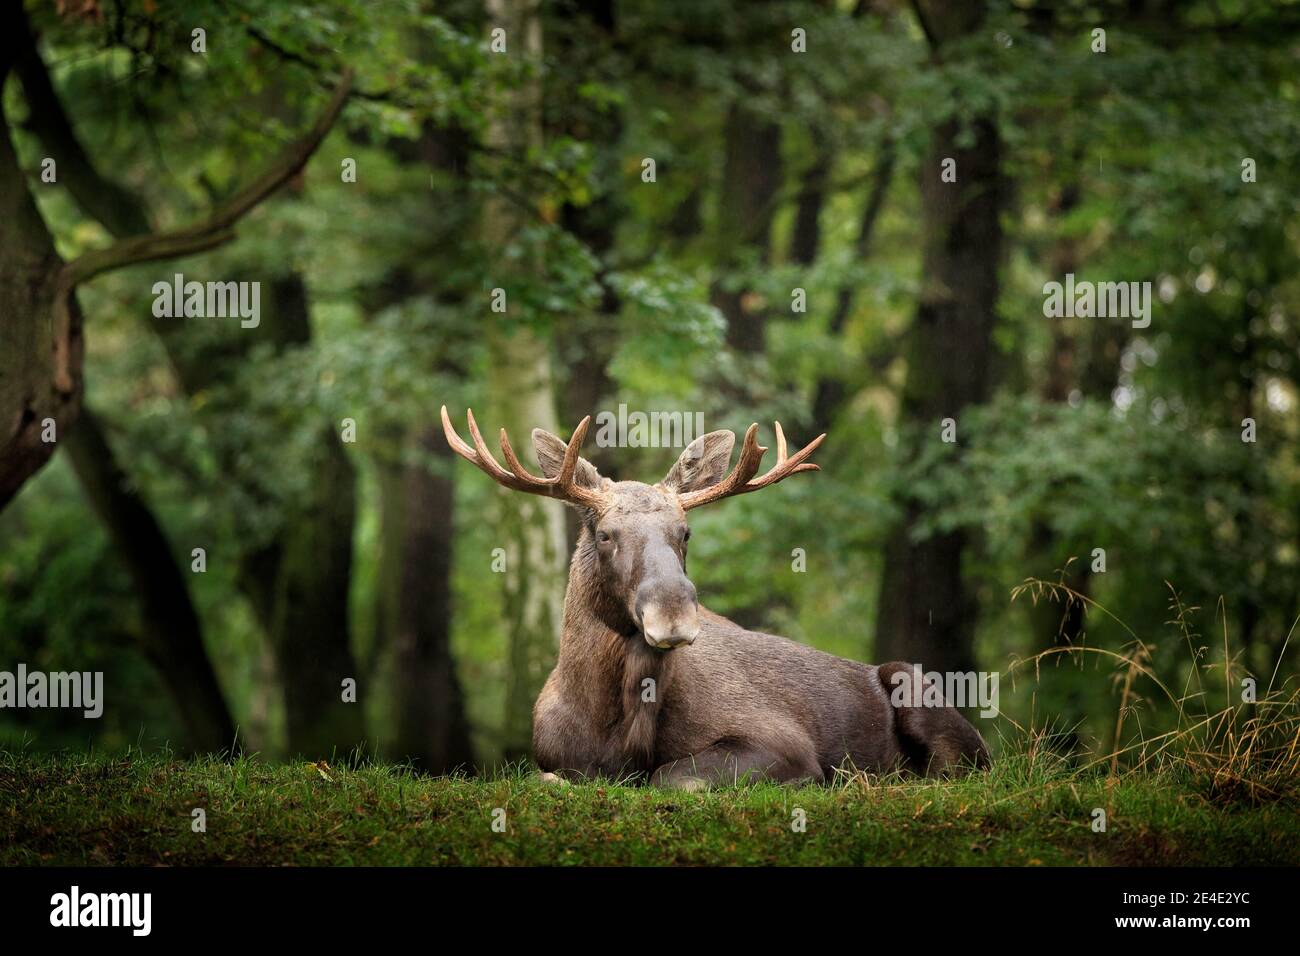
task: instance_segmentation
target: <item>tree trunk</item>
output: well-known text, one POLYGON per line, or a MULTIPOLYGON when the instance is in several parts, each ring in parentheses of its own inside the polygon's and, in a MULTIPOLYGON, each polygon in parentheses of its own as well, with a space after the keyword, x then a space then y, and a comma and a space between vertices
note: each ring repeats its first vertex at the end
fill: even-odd
MULTIPOLYGON (((117 462, 97 420, 85 413, 68 434, 66 443, 75 473, 136 585, 144 628, 144 650, 161 672, 187 728, 192 749, 213 752, 237 747, 234 724, 203 643, 201 626, 191 600, 186 580, 159 522, 117 462)), ((80 206, 116 238, 147 234, 151 229, 142 201, 127 189, 101 175, 84 150, 57 95, 19 4, 13 25, 19 45, 16 66, 30 115, 30 123, 57 167, 59 179, 80 206)))
MULTIPOLYGON (((875 231, 893 175, 895 164, 895 147, 891 141, 882 145, 863 210, 854 246, 856 259, 861 263, 868 258, 875 231)), ((812 413, 813 432, 829 431, 834 419, 847 397, 847 389, 844 381, 839 375, 830 374, 821 376, 815 385, 812 413)), ((835 308, 828 325, 828 333, 833 337, 842 336, 853 306, 854 292, 853 286, 845 285, 838 290, 835 308)))
POLYGON ((827 197, 828 182, 833 163, 833 155, 826 134, 815 128, 812 135, 814 152, 813 161, 803 175, 797 200, 788 258, 794 265, 811 266, 815 261, 821 245, 820 217, 827 197))
MULTIPOLYGON (((506 554, 506 572, 502 575, 505 619, 508 633, 506 707, 502 739, 505 758, 514 760, 530 752, 532 707, 556 654, 562 610, 567 545, 561 503, 532 495, 497 491, 495 528, 506 554)), ((488 313, 489 376, 492 427, 502 426, 522 444, 535 426, 559 434, 549 343, 519 315, 488 313)), ((540 87, 535 77, 504 96, 506 100, 489 121, 487 140, 490 147, 518 155, 541 143, 540 87)), ((510 53, 540 65, 542 53, 541 25, 535 7, 526 0, 487 0, 491 23, 506 28, 510 53)), ((523 224, 520 211, 498 193, 484 202, 482 234, 489 251, 500 253, 513 240, 523 224)), ((499 260, 502 287, 508 287, 508 265, 499 260)))
MULTIPOLYGON (((921 171, 923 234, 923 288, 906 353, 908 361, 900 411, 905 459, 918 456, 923 443, 939 441, 942 418, 957 419, 959 442, 962 411, 985 398, 990 386, 992 342, 1002 245, 1000 139, 995 123, 988 117, 973 120, 974 144, 965 147, 959 144, 960 123, 950 120, 935 128, 921 171), (957 182, 941 181, 944 159, 956 159, 957 182)), ((927 670, 966 671, 974 669, 973 639, 978 605, 964 582, 962 563, 968 540, 963 529, 915 540, 913 534, 923 507, 916 500, 904 501, 904 517, 887 538, 876 629, 876 655, 879 660, 902 659, 918 662, 927 670)), ((975 31, 983 14, 972 5, 954 2, 917 5, 926 32, 938 53, 947 42, 975 31)))
MULTIPOLYGON (((1064 403, 1079 384, 1077 336, 1070 327, 1072 320, 1061 317, 1048 318, 1051 340, 1042 396, 1047 402, 1064 403)), ((1065 604, 1045 600, 1029 606, 1031 625, 1042 647, 1075 644, 1082 635, 1084 624, 1083 607, 1076 602, 1065 604)), ((1068 555, 1059 553, 1060 542, 1044 519, 1036 518, 1031 529, 1028 559, 1040 576, 1046 576, 1046 572, 1062 566, 1068 555)), ((1080 265, 1078 241, 1068 235, 1062 235, 1053 242, 1047 256, 1051 278, 1063 282, 1066 274, 1075 272, 1080 265)), ((1080 189, 1077 181, 1070 179, 1062 186, 1052 206, 1052 217, 1060 224, 1077 208, 1080 201, 1080 189)), ((1089 562, 1074 562, 1062 578, 1064 584, 1082 594, 1087 594, 1091 575, 1089 562)), ((1085 160, 1080 152, 1075 150, 1067 154, 1069 163, 1076 168, 1085 160)))
POLYGON ((119 467, 95 416, 84 408, 77 423, 62 441, 91 506, 98 515, 132 579, 141 606, 143 629, 142 649, 161 674, 187 731, 189 751, 214 753, 236 748, 235 726, 203 643, 199 620, 191 601, 188 587, 161 526, 119 467))
POLYGON ((474 763, 462 692, 451 653, 453 505, 452 456, 439 427, 425 427, 413 441, 424 454, 440 460, 443 469, 433 470, 424 462, 379 462, 384 551, 381 561, 379 597, 382 633, 388 636, 393 648, 397 703, 395 754, 421 771, 439 775, 474 763))
MULTIPOLYGON (((561 101, 568 125, 554 132, 588 142, 593 149, 598 181, 609 185, 581 205, 566 204, 561 211, 561 225, 600 261, 600 270, 608 268, 608 257, 615 243, 617 225, 628 214, 624 200, 614 184, 620 181, 621 147, 624 120, 616 104, 573 105, 584 103, 576 80, 586 83, 590 78, 583 74, 570 83, 551 84, 545 91, 548 101, 561 101)), ((566 427, 574 427, 584 416, 597 414, 601 403, 616 390, 607 370, 617 345, 617 336, 611 334, 623 303, 600 273, 603 295, 596 308, 567 318, 556 327, 557 371, 560 377, 560 416, 566 427)), ((565 63, 583 55, 582 45, 598 32, 606 42, 616 43, 616 12, 614 0, 580 0, 575 15, 585 20, 584 29, 567 32, 557 38, 556 58, 565 63)), ((583 453, 603 474, 616 474, 613 450, 589 442, 583 453)), ((581 515, 577 509, 564 509, 566 524, 566 554, 572 554, 580 531, 581 515)))
MULTIPOLYGON (((273 615, 268 630, 285 696, 289 750, 293 753, 310 757, 354 750, 364 744, 363 713, 360 703, 343 702, 343 681, 360 677, 349 642, 348 594, 350 582, 352 529, 355 515, 353 469, 330 428, 321 432, 322 460, 317 463, 316 481, 317 493, 306 503, 281 535, 273 615)), ((371 689, 358 688, 359 695, 371 689)))
MULTIPOLYGON (((505 617, 509 639, 507 655, 506 717, 503 736, 506 759, 516 759, 531 751, 531 708, 555 659, 562 614, 567 541, 561 504, 554 500, 503 490, 496 492, 498 541, 506 553, 506 570, 502 577, 505 617)), ((501 422, 511 435, 526 436, 534 426, 558 434, 546 342, 520 331, 512 336, 494 335, 489 385, 494 401, 494 423, 501 422)))
MULTIPOLYGON (((53 240, 28 190, 26 176, 18 162, 0 102, 0 508, 6 506, 26 480, 39 470, 57 449, 56 441, 47 441, 47 422, 54 422, 54 437, 70 428, 79 413, 82 391, 81 361, 82 355, 81 314, 74 295, 70 295, 69 323, 61 329, 55 318, 58 280, 64 264, 54 248, 53 240), (60 364, 56 350, 61 347, 65 359, 60 364)), ((0 89, 14 61, 16 36, 12 30, 0 42, 0 89)))
MULTIPOLYGON (((349 596, 355 504, 355 471, 332 424, 321 424, 315 460, 303 465, 312 469, 314 480, 306 499, 296 503, 271 547, 245 558, 240 577, 269 638, 284 691, 289 752, 306 757, 346 756, 364 745, 364 721, 360 695, 371 689, 360 686, 361 675, 350 645, 349 596), (343 683, 347 678, 358 682, 356 703, 343 701, 343 683)), ((271 320, 281 344, 310 341, 310 315, 305 285, 299 275, 276 278, 270 285, 271 320)))
MULTIPOLYGON (((729 108, 724 134, 725 153, 717 222, 715 260, 719 276, 744 267, 746 250, 753 251, 760 263, 767 263, 770 256, 770 234, 782 176, 780 127, 737 102, 729 108)), ((715 281, 711 293, 711 302, 727 319, 726 342, 740 352, 760 354, 764 351, 767 310, 752 302, 745 288, 731 288, 715 281)))

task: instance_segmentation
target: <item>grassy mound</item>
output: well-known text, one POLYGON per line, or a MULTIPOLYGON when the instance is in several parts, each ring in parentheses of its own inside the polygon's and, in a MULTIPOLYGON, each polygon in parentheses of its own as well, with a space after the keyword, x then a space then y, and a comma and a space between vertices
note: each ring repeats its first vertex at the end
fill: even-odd
POLYGON ((255 758, 179 760, 165 755, 57 756, 0 753, 0 865, 566 865, 877 865, 1216 865, 1300 863, 1300 819, 1293 796, 1263 802, 1239 792, 1228 796, 1208 778, 1174 768, 1110 775, 1102 768, 1071 769, 1062 761, 1024 752, 1003 757, 990 772, 952 781, 846 776, 830 786, 793 788, 767 784, 687 794, 608 782, 558 788, 542 784, 522 769, 487 778, 426 778, 393 766, 332 767, 325 763, 269 764, 255 758), (207 832, 194 832, 194 809, 204 810, 207 832), (1097 809, 1106 811, 1105 832, 1093 829, 1097 809))

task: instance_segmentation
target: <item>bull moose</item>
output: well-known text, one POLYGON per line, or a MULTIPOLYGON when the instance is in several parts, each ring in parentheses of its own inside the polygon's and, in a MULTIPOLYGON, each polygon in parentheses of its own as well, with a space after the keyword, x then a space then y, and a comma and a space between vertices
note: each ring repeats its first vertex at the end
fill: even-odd
POLYGON ((872 665, 839 658, 781 637, 747 630, 701 606, 687 572, 688 510, 733 496, 757 491, 797 473, 820 470, 809 458, 825 437, 824 433, 790 456, 780 424, 776 422, 777 463, 768 473, 756 475, 766 448, 756 443, 757 424, 747 429, 736 466, 727 474, 736 435, 718 430, 694 439, 658 484, 609 480, 579 454, 591 419, 585 417, 567 443, 542 429, 533 429, 532 439, 544 477, 537 477, 522 467, 503 428, 499 440, 508 470, 488 450, 471 411, 467 415, 472 447, 458 436, 443 405, 442 422, 450 447, 508 489, 560 499, 581 510, 581 530, 570 567, 558 661, 534 706, 533 753, 546 778, 573 779, 635 775, 657 785, 694 789, 749 779, 824 781, 842 764, 880 772, 900 767, 932 775, 988 764, 988 750, 979 732, 952 706, 925 706, 921 670, 910 663, 872 665))

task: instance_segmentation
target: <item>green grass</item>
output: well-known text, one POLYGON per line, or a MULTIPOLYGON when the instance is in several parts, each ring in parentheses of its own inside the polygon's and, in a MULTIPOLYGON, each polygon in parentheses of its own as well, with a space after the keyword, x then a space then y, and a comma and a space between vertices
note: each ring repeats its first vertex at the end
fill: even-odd
POLYGON ((540 783, 522 770, 489 778, 422 779, 398 767, 374 765, 351 769, 244 759, 231 763, 132 753, 125 756, 46 755, 0 752, 0 865, 540 865, 561 864, 638 865, 1075 865, 1272 865, 1300 863, 1300 814, 1292 797, 1263 803, 1225 796, 1196 776, 1172 770, 1119 775, 1070 770, 1063 763, 1012 754, 986 773, 948 782, 896 778, 844 780, 832 786, 794 788, 767 784, 688 794, 604 782, 557 788, 540 783), (192 832, 191 810, 206 810, 207 832, 192 832), (1092 832, 1092 811, 1107 809, 1107 832, 1092 832), (493 809, 506 809, 506 833, 492 832, 493 809), (806 832, 794 832, 791 825, 796 807, 806 813, 806 832))

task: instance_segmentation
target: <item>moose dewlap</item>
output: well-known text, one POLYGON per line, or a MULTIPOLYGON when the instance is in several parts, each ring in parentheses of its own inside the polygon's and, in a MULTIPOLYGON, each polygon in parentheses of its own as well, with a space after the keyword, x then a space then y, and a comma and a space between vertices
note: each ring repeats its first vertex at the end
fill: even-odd
POLYGON ((763 778, 784 781, 821 781, 839 765, 881 771, 900 767, 935 774, 988 764, 988 751, 977 729, 927 685, 933 678, 908 662, 872 666, 836 657, 778 636, 747 630, 701 606, 687 572, 688 510, 767 487, 797 473, 820 470, 808 460, 824 439, 824 433, 790 456, 780 424, 776 422, 777 462, 771 470, 757 474, 767 448, 756 444, 757 424, 747 429, 735 468, 727 472, 736 437, 728 430, 706 433, 690 443, 664 478, 655 484, 606 479, 579 453, 592 419, 584 418, 568 442, 537 428, 531 435, 544 478, 523 468, 503 428, 499 436, 504 468, 487 448, 471 410, 467 416, 472 445, 458 437, 444 405, 440 414, 450 448, 508 489, 560 499, 581 511, 581 530, 571 565, 565 600, 559 658, 534 707, 533 750, 541 770, 571 779, 634 774, 660 785, 692 788, 763 778), (909 692, 891 697, 891 691, 915 683, 909 692))

